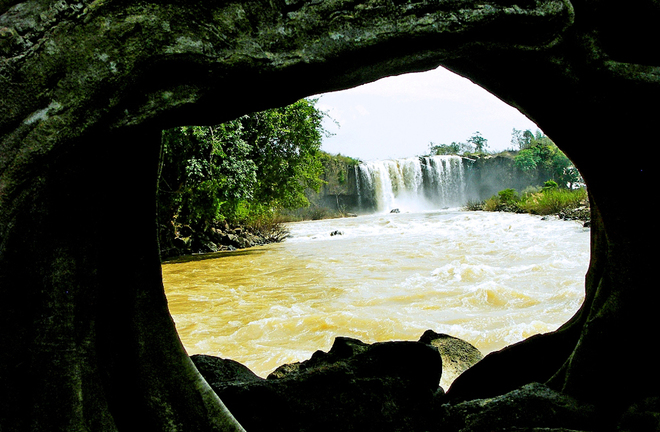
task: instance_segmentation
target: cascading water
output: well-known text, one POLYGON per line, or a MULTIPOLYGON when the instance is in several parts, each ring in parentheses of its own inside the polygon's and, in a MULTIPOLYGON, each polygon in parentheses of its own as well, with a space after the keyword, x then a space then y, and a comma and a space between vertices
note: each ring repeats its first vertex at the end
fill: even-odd
POLYGON ((430 156, 391 160, 370 161, 356 166, 356 178, 358 198, 358 203, 361 211, 387 212, 396 209, 414 211, 462 206, 467 201, 466 194, 466 184, 462 158, 458 156, 430 156))

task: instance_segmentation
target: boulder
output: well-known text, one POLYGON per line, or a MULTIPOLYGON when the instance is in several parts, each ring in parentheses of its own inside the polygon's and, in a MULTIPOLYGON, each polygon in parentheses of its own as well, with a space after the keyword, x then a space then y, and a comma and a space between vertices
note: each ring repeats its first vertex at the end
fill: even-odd
POLYGON ((603 430, 602 415, 591 405, 582 403, 575 399, 551 389, 545 385, 537 383, 531 383, 509 393, 493 398, 472 400, 454 405, 445 404, 441 406, 436 415, 442 419, 443 432, 459 432, 536 431, 573 432, 603 430))
POLYGON ((437 348, 442 359, 442 377, 439 385, 445 390, 448 390, 452 382, 462 373, 471 367, 483 358, 482 353, 475 347, 469 343, 461 339, 445 334, 441 334, 437 333, 432 330, 427 330, 418 341, 433 346, 437 348))
POLYGON ((191 358, 208 383, 213 386, 220 386, 227 382, 233 382, 237 383, 242 382, 248 383, 262 381, 263 379, 252 372, 249 368, 238 362, 230 359, 225 359, 208 355, 198 355, 191 356, 191 358))
POLYGON ((424 343, 409 341, 382 342, 369 345, 355 339, 338 337, 329 352, 316 351, 308 361, 281 366, 266 379, 261 379, 232 361, 199 356, 192 357, 200 372, 241 424, 249 431, 380 431, 423 430, 428 420, 428 414, 441 374, 441 358, 436 348, 424 343))

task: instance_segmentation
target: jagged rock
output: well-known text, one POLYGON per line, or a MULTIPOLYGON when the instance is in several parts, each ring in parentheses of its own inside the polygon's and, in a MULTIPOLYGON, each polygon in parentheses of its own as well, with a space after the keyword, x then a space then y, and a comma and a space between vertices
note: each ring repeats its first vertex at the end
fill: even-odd
POLYGON ((343 235, 343 232, 339 230, 335 230, 330 233, 330 237, 331 236, 343 235))
POLYGON ((389 212, 392 213, 400 213, 400 209, 396 208, 394 209, 393 209, 389 212))
POLYGON ((625 411, 618 425, 619 432, 635 432, 660 431, 660 397, 650 397, 634 403, 625 411))
POLYGON ((442 431, 449 432, 544 431, 603 431, 607 421, 592 405, 584 403, 549 388, 545 385, 537 383, 531 383, 509 393, 494 398, 473 400, 454 405, 443 405, 437 414, 442 420, 442 431))
POLYGON ((283 365, 265 379, 258 378, 235 363, 227 360, 196 356, 191 357, 202 374, 247 431, 407 431, 422 430, 429 419, 427 415, 441 375, 441 358, 437 350, 428 344, 405 341, 385 342, 368 345, 356 339, 337 337, 330 352, 316 351, 309 360, 290 365, 283 365))
POLYGON ((399 341, 368 344, 353 338, 337 336, 329 352, 317 351, 307 360, 278 367, 264 380, 239 363, 209 356, 191 356, 202 374, 248 430, 372 430, 376 431, 419 430, 432 422, 431 409, 442 374, 456 375, 482 357, 481 353, 470 344, 457 338, 427 330, 417 342, 399 341), (261 408, 257 414, 252 408, 255 404, 267 408, 261 408), (381 413, 382 407, 387 407, 388 414, 381 413), (309 412, 309 407, 314 407, 313 412, 309 412))
POLYGON ((441 355, 442 361, 442 376, 440 385, 445 391, 448 390, 452 382, 462 373, 471 367, 483 358, 482 353, 475 347, 469 343, 461 339, 445 334, 441 334, 437 333, 432 330, 427 330, 421 337, 419 341, 436 347, 441 355))
POLYGON ((256 382, 264 380, 256 375, 247 367, 236 361, 207 355, 198 355, 191 356, 191 358, 200 372, 211 386, 220 386, 227 382, 241 383, 242 382, 256 382))

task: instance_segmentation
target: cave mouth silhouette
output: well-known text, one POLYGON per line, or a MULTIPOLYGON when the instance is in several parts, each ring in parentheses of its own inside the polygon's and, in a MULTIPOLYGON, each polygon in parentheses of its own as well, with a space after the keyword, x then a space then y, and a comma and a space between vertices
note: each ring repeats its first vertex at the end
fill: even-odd
POLYGON ((194 367, 178 339, 164 296, 155 227, 155 184, 161 131, 165 126, 219 123, 245 113, 294 102, 304 96, 353 86, 385 76, 443 66, 470 79, 517 108, 536 123, 578 167, 589 189, 592 213, 591 258, 583 307, 558 331, 521 342, 484 359, 456 380, 450 392, 455 401, 501 394, 530 382, 542 382, 565 394, 598 406, 612 425, 629 406, 659 395, 660 377, 655 358, 642 352, 657 331, 656 307, 660 296, 652 275, 653 226, 646 211, 633 212, 629 203, 648 203, 652 157, 623 158, 610 148, 648 141, 648 125, 657 123, 655 103, 660 97, 658 40, 647 30, 660 20, 657 3, 647 0, 623 7, 618 1, 537 1, 512 6, 508 1, 479 4, 471 2, 316 2, 116 3, 110 0, 81 8, 61 2, 31 3, 4 2, 0 7, 2 74, 0 124, 0 287, 4 299, 0 304, 0 381, 0 427, 7 430, 171 430, 242 430, 194 367), (614 391, 612 364, 630 356, 635 359, 614 391), (115 265, 121 255, 122 271, 115 265))
MULTIPOLYGON (((216 257, 221 257, 230 256, 233 254, 247 254, 256 253, 261 254, 265 252, 261 251, 251 251, 250 248, 229 252, 222 251, 196 254, 176 257, 168 257, 165 263, 178 262, 182 262, 214 259, 216 257)), ((501 106, 506 106, 512 108, 512 106, 500 101, 501 106)), ((403 124, 399 126, 406 129, 406 125, 403 124)), ((480 88, 480 91, 487 92, 487 90, 480 88)), ((360 98, 355 98, 358 103, 360 98)), ((351 156, 350 154, 346 154, 346 156, 351 156)), ((200 353, 204 355, 209 353, 200 353)), ((190 352, 189 346, 187 351, 190 352)), ((502 151, 508 151, 507 149, 502 151)), ((413 158, 415 155, 411 155, 413 158)), ((340 129, 339 133, 341 133, 340 129)))

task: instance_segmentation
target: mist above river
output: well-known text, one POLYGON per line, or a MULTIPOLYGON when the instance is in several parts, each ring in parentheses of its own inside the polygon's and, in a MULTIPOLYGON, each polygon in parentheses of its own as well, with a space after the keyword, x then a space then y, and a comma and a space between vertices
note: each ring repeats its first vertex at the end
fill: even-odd
POLYGON ((336 336, 354 337, 369 343, 388 340, 417 340, 427 328, 462 338, 478 347, 484 354, 538 333, 554 330, 571 317, 583 302, 584 280, 589 258, 589 231, 578 223, 527 215, 444 210, 401 214, 383 213, 357 217, 290 224, 291 237, 282 243, 233 252, 208 255, 201 259, 163 264, 163 275, 170 308, 183 342, 189 354, 203 353, 237 360, 263 377, 281 364, 308 359, 315 350, 329 350, 336 336))

